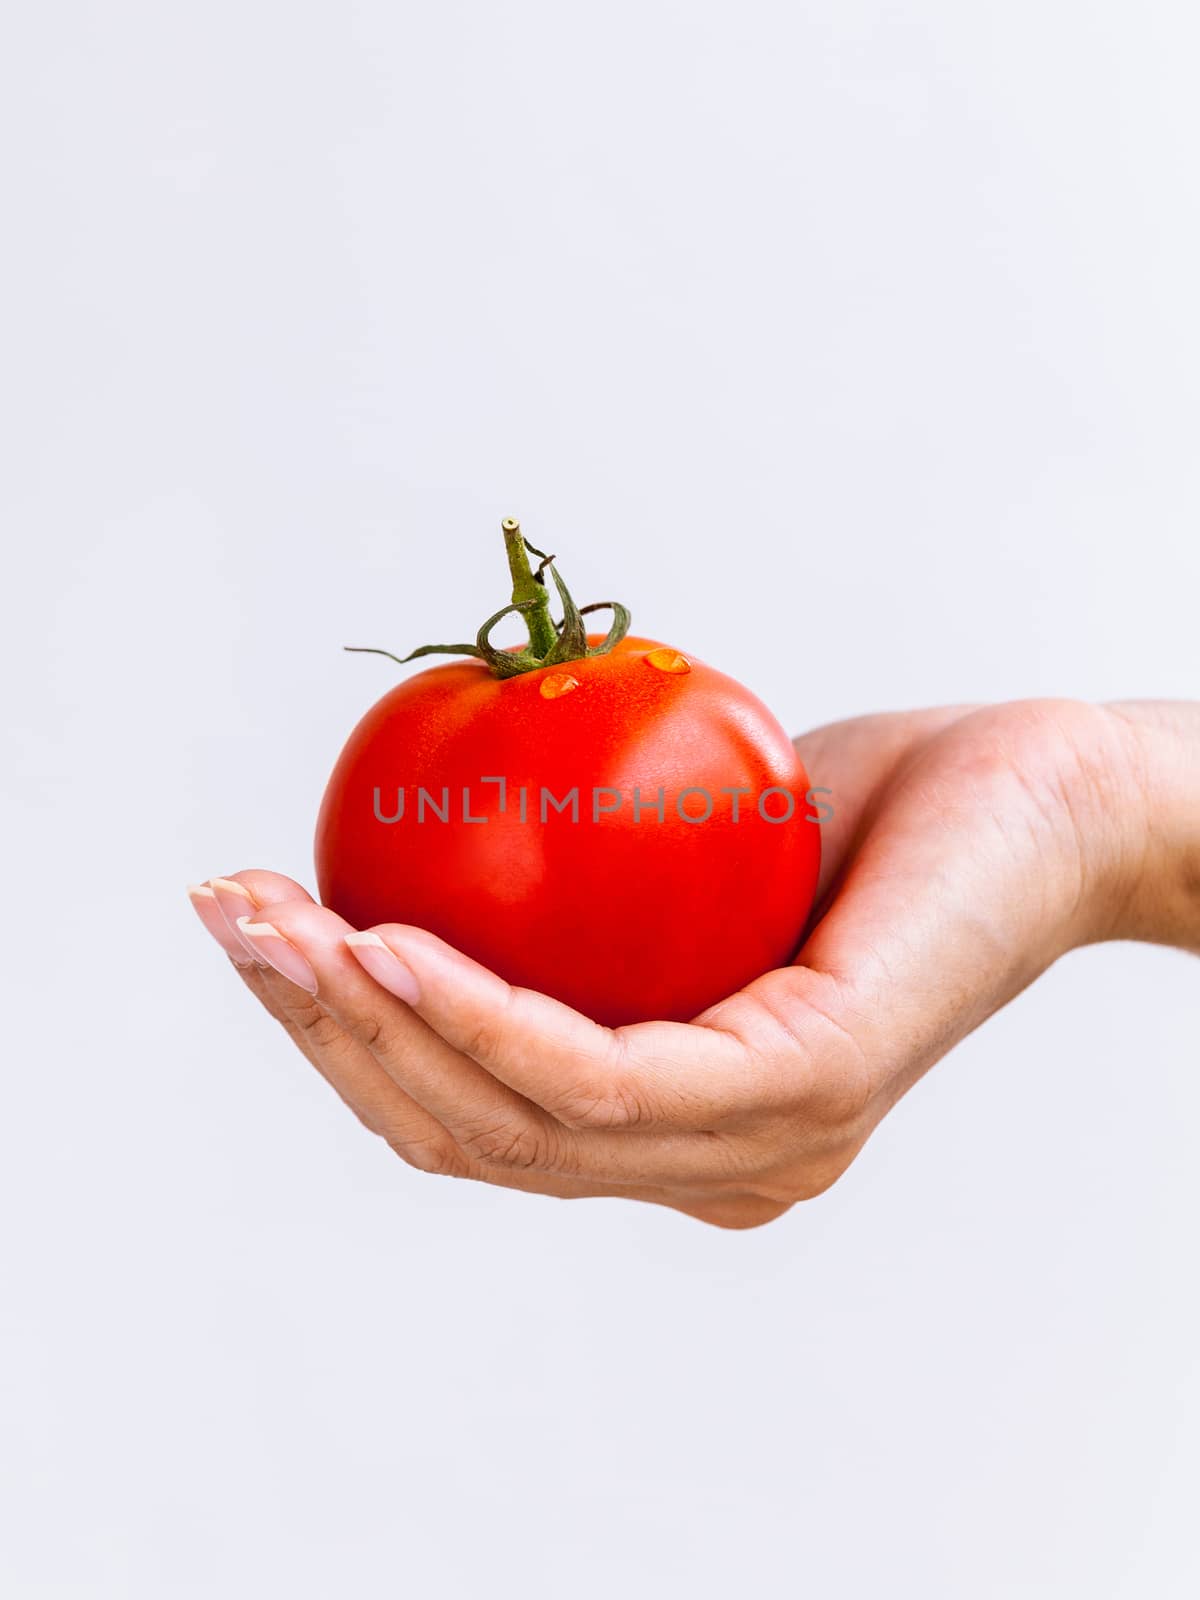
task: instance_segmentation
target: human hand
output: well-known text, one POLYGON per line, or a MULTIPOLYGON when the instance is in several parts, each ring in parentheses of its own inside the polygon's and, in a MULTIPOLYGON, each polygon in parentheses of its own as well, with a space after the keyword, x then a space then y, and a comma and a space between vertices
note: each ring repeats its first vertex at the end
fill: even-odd
POLYGON ((422 929, 395 924, 357 932, 286 877, 251 869, 192 890, 197 910, 256 995, 365 1124, 415 1168, 567 1197, 610 1195, 654 1201, 724 1227, 756 1226, 826 1189, 847 1168, 883 1115, 932 1064, 1072 947, 1106 938, 1137 937, 1200 946, 1200 844, 1188 819, 1196 814, 1196 707, 1097 707, 1067 700, 870 716, 820 728, 797 742, 811 780, 833 791, 834 817, 823 829, 823 870, 816 922, 794 965, 768 974, 687 1024, 647 1023, 607 1030, 545 996, 511 986, 422 929))

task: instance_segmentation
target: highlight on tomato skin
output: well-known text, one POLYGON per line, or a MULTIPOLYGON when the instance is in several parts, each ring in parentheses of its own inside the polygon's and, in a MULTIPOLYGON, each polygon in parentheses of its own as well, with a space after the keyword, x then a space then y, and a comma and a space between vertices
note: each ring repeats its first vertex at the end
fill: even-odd
POLYGON ((617 603, 577 608, 551 557, 529 546, 515 521, 503 525, 514 599, 481 626, 472 646, 424 646, 402 660, 453 653, 464 658, 426 668, 393 687, 361 718, 336 763, 322 802, 316 833, 317 880, 322 900, 359 929, 393 921, 423 926, 514 983, 543 991, 608 1025, 645 1020, 689 1020, 758 976, 794 958, 812 907, 820 864, 820 820, 805 799, 811 785, 791 740, 766 706, 744 687, 689 652, 629 633, 629 612, 617 603), (491 644, 492 628, 515 613, 529 629, 527 646, 502 651, 491 644), (587 633, 583 617, 604 608, 613 614, 608 634, 587 633), (552 616, 547 575, 557 588, 562 615, 552 616))

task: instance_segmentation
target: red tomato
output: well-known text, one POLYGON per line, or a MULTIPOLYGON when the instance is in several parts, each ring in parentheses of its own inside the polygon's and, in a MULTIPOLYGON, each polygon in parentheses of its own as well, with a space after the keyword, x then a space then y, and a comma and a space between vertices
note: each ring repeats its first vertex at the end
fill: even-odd
POLYGON ((806 798, 808 778, 788 736, 763 704, 737 682, 697 660, 643 639, 626 637, 609 652, 498 679, 482 660, 466 659, 420 672, 388 692, 361 720, 339 758, 324 796, 315 841, 321 899, 358 928, 395 921, 427 928, 512 982, 548 993, 608 1025, 653 1019, 687 1020, 795 954, 811 908, 819 868, 820 832, 806 798))

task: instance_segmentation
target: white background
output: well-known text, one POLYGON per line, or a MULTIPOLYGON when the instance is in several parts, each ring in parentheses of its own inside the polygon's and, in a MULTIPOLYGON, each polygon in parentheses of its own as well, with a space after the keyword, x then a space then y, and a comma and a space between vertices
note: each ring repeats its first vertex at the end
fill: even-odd
POLYGON ((464 4, 76 3, 11 8, 2 60, 5 618, 6 845, 0 1590, 15 1597, 742 1596, 1191 1598, 1200 1586, 1194 1518, 1200 1454, 1197 1270, 1198 966, 1182 954, 1123 945, 1076 954, 929 1075, 828 1196, 748 1235, 612 1201, 565 1205, 415 1175, 361 1130, 249 999, 186 905, 184 881, 263 864, 309 879, 312 820, 342 738, 395 669, 339 648, 461 635, 506 598, 497 520, 508 513, 557 552, 579 598, 626 597, 638 625, 741 676, 795 729, 866 709, 1018 695, 1196 695, 1200 413, 1197 26, 1187 4, 464 4))

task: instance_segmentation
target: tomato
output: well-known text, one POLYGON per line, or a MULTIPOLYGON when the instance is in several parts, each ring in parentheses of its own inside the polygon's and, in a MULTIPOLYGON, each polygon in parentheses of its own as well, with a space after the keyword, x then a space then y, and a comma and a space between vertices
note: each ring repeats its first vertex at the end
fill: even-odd
POLYGON ((399 921, 426 928, 515 983, 546 992, 608 1025, 651 1019, 687 1020, 795 953, 814 899, 821 835, 806 797, 809 780, 788 736, 764 705, 737 682, 698 660, 644 638, 581 636, 589 653, 497 677, 486 659, 468 659, 423 670, 387 692, 353 730, 328 783, 316 831, 316 867, 321 899, 356 927, 399 921))

